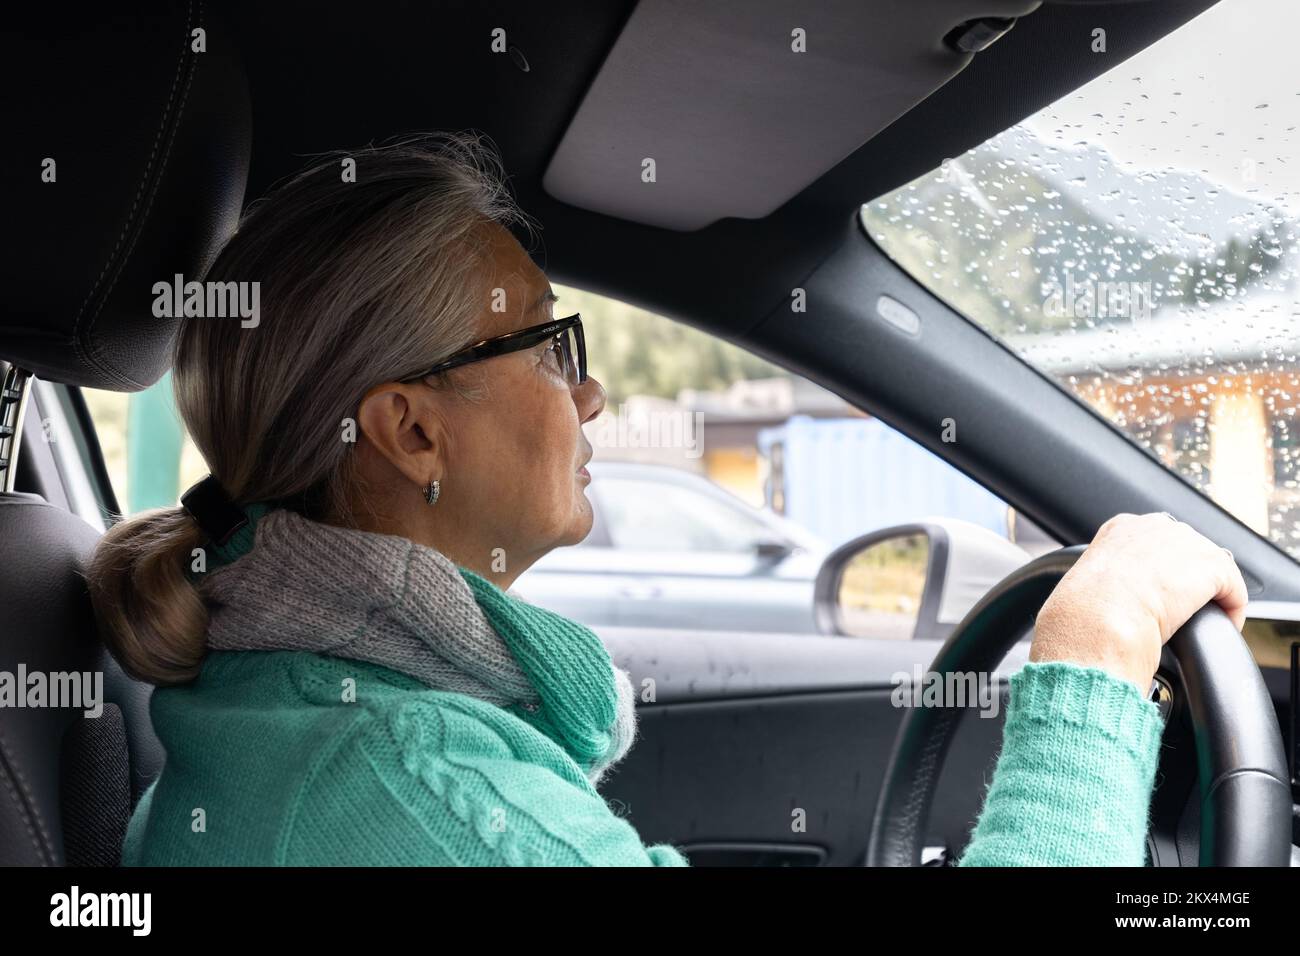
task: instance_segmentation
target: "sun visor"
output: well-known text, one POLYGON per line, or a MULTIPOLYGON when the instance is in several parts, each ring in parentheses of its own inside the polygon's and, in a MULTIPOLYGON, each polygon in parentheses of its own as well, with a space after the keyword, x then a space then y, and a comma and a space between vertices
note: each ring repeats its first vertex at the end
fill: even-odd
POLYGON ((1039 5, 1038 0, 825 0, 815 4, 773 0, 735 0, 701 3, 696 0, 640 0, 573 118, 544 176, 543 186, 555 199, 599 213, 680 231, 698 230, 724 217, 764 218, 959 72, 981 50, 1039 5))

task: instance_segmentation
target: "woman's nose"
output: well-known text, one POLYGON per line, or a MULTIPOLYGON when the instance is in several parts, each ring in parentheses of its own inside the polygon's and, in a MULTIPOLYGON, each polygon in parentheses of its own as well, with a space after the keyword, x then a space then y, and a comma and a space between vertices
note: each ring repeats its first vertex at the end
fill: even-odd
POLYGON ((584 424, 599 416, 606 406, 607 393, 602 384, 595 378, 588 376, 587 380, 576 387, 573 392, 574 400, 580 416, 580 423, 584 424))

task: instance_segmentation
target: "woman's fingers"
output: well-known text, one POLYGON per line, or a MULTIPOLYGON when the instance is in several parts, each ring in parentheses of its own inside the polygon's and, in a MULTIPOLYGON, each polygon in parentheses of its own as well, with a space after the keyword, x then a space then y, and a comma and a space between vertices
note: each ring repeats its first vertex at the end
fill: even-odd
POLYGON ((1213 598, 1227 614, 1239 632, 1243 629, 1246 619, 1246 609, 1249 599, 1247 588, 1243 575, 1230 550, 1221 547, 1223 567, 1221 573, 1219 590, 1213 598))
POLYGON ((1174 567, 1181 570, 1176 584, 1180 590, 1176 598, 1176 613, 1172 616, 1166 633, 1161 634, 1165 642, 1194 614, 1210 601, 1218 603, 1239 631, 1244 627, 1246 607, 1249 599, 1244 578, 1230 550, 1217 545, 1184 523, 1178 523, 1182 541, 1171 542, 1170 547, 1177 548, 1177 562, 1174 567))

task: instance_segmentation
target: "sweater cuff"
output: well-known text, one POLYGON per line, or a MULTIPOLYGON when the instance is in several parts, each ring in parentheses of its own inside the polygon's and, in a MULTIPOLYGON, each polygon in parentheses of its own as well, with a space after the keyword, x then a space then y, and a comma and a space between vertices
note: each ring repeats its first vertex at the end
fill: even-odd
POLYGON ((1094 667, 1059 661, 1038 663, 1029 661, 1011 679, 1011 699, 1007 714, 1008 734, 1013 723, 1043 723, 1062 726, 1062 735, 1082 733, 1086 736, 1099 735, 1127 753, 1141 770, 1154 772, 1164 725, 1157 705, 1143 697, 1131 682, 1094 667))
POLYGON ((1158 706, 1143 697, 1132 683, 1096 668, 1065 662, 1029 663, 1013 675, 1003 745, 986 802, 961 865, 1025 866, 1030 865, 1087 866, 1108 865, 1141 866, 1145 859, 1150 800, 1164 725, 1158 706))

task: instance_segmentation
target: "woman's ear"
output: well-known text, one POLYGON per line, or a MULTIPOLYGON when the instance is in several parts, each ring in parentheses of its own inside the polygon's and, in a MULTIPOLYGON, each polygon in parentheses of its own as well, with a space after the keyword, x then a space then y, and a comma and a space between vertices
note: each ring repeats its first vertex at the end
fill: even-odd
POLYGON ((445 474, 448 457, 448 442, 449 434, 436 391, 421 385, 390 382, 376 386, 365 394, 358 411, 359 439, 367 442, 402 475, 418 486, 423 486, 432 478, 445 474))

